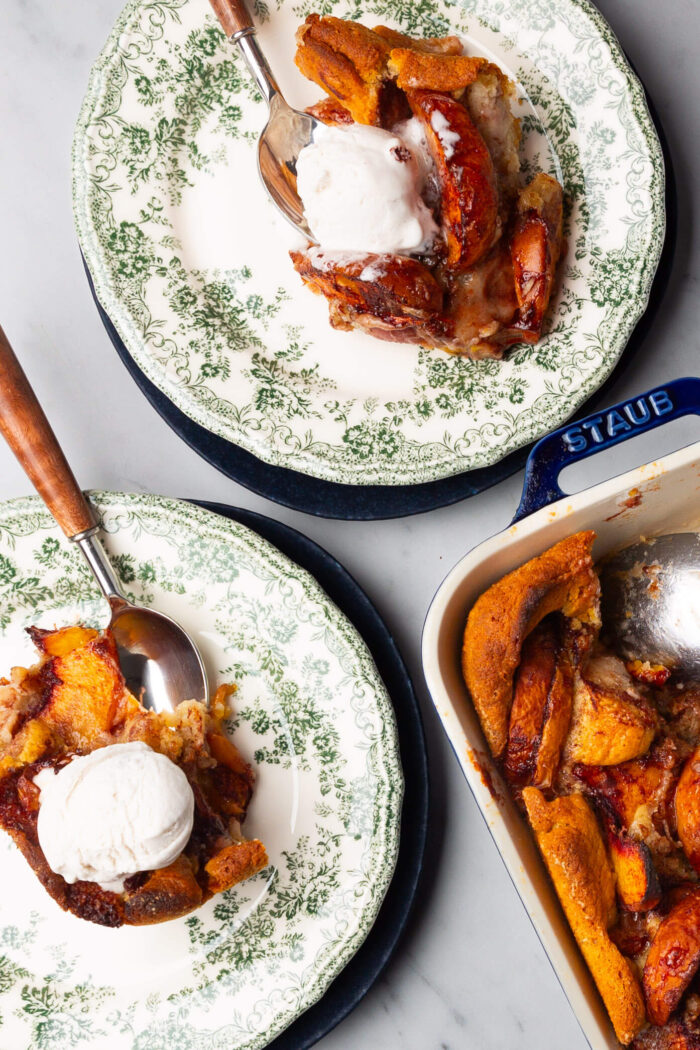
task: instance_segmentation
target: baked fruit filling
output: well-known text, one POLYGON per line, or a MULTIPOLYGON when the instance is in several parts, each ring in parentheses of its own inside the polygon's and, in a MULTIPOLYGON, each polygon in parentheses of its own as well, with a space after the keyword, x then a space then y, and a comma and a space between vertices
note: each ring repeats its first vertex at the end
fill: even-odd
MULTIPOLYGON (((186 914, 214 895, 255 874, 268 864, 264 846, 257 840, 246 840, 240 832, 253 791, 254 773, 227 736, 222 724, 233 688, 223 685, 217 692, 210 709, 195 700, 183 701, 172 714, 147 711, 126 687, 112 635, 80 626, 47 632, 32 627, 29 632, 41 656, 31 669, 13 668, 10 680, 0 679, 0 825, 9 833, 49 894, 65 909, 82 918, 110 927, 156 923, 186 914), (131 872, 118 889, 106 889, 97 882, 83 879, 68 881, 49 866, 37 830, 42 798, 47 780, 46 769, 58 774, 75 759, 116 745, 138 743, 171 761, 183 772, 194 799, 191 833, 180 853, 163 868, 131 872)), ((154 799, 143 798, 143 806, 153 806, 154 799)))
MULTIPOLYGON (((327 96, 308 110, 323 124, 336 128, 367 126, 394 133, 406 144, 392 147, 410 165, 414 150, 421 174, 423 202, 431 209, 437 233, 433 240, 405 252, 346 251, 347 245, 320 240, 320 246, 290 253, 295 268, 307 286, 328 299, 331 326, 342 330, 361 329, 378 338, 438 348, 476 358, 499 358, 510 345, 540 340, 562 250, 563 192, 558 181, 541 172, 524 185, 519 161, 520 125, 512 110, 516 87, 497 66, 483 58, 465 55, 459 38, 415 39, 380 25, 372 29, 352 21, 311 13, 297 32, 296 64, 302 73, 325 91, 327 96)), ((334 204, 340 214, 348 206, 340 194, 334 204)))
POLYGON ((495 583, 474 603, 464 631, 462 658, 464 677, 492 753, 531 827, 572 930, 597 985, 620 1042, 637 1050, 700 1050, 700 689, 683 683, 667 669, 644 661, 622 662, 600 631, 600 584, 592 556, 594 532, 581 532, 565 539, 495 583))

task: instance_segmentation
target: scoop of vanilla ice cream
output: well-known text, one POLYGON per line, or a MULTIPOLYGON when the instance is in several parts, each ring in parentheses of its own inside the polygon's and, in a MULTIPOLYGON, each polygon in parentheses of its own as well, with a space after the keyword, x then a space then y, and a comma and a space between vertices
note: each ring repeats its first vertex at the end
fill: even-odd
POLYGON ((74 759, 57 772, 49 768, 40 771, 33 780, 40 789, 40 804, 37 827, 39 842, 50 868, 70 883, 80 880, 96 882, 104 889, 120 892, 127 877, 138 872, 167 866, 182 852, 191 834, 194 815, 194 795, 184 772, 167 757, 156 752, 142 741, 110 745, 74 759))
POLYGON ((438 231, 431 213, 420 196, 423 173, 412 151, 397 134, 378 128, 355 124, 345 127, 319 126, 314 141, 300 152, 297 162, 297 187, 309 226, 321 246, 333 250, 411 254, 427 250, 438 231))

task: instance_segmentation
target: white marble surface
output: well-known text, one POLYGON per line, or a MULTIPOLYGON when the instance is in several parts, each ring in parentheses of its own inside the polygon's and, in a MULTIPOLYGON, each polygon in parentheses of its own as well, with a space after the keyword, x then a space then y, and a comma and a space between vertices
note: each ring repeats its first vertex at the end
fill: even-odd
MULTIPOLYGON (((122 0, 58 3, 49 0, 2 0, 0 7, 0 212, 2 219, 0 266, 0 319, 18 351, 83 486, 142 491, 231 502, 277 517, 308 534, 337 556, 368 591, 394 631, 412 671, 424 711, 432 765, 434 811, 426 877, 414 919, 398 953, 379 983, 349 1018, 320 1044, 324 1050, 369 1046, 390 1050, 502 1049, 577 1050, 586 1044, 512 886, 433 714, 423 686, 419 658, 420 631, 427 606, 444 574, 465 551, 507 524, 519 499, 519 475, 472 501, 411 519, 371 524, 327 521, 288 511, 253 495, 216 472, 178 439, 142 397, 113 350, 99 320, 87 288, 73 226, 70 199, 70 141, 90 67, 120 9, 122 0)), ((700 30, 699 0, 601 0, 599 5, 612 23, 657 106, 667 132, 676 170, 681 218, 670 287, 651 332, 631 368, 608 395, 612 402, 672 377, 697 371, 696 325, 700 251, 694 229, 693 171, 700 166, 700 109, 693 104, 694 88, 700 88, 696 51, 700 30)), ((651 458, 700 437, 700 422, 692 418, 581 467, 571 489, 651 458)), ((4 445, 0 445, 0 499, 27 493, 29 485, 4 445)))

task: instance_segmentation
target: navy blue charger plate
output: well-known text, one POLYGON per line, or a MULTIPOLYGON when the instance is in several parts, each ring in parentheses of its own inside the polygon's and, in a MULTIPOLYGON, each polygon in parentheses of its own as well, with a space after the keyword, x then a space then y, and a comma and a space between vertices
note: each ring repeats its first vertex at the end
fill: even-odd
MULTIPOLYGON (((85 265, 88 282, 102 322, 123 363, 143 393, 159 414, 184 441, 215 468, 252 491, 287 507, 323 517, 351 520, 374 520, 400 517, 428 511, 451 504, 482 492, 523 468, 533 444, 517 450, 491 466, 431 482, 404 486, 356 486, 325 481, 290 469, 267 464, 242 448, 212 433, 192 420, 173 404, 143 373, 132 358, 96 295, 89 271, 85 265)), ((671 268, 677 220, 676 194, 672 164, 665 135, 652 102, 647 96, 650 112, 660 138, 666 167, 667 236, 646 312, 638 323, 618 363, 609 377, 573 418, 572 422, 589 414, 600 404, 604 404, 608 390, 629 366, 651 325, 665 292, 671 268)))
POLYGON ((239 522, 258 533, 311 574, 356 628, 368 646, 391 699, 396 717, 402 767, 411 774, 406 777, 399 850, 395 873, 372 929, 354 957, 332 983, 323 997, 298 1018, 268 1046, 268 1050, 307 1050, 339 1023, 360 1001, 385 968, 397 945, 409 917, 415 897, 423 864, 428 823, 429 787, 426 746, 420 712, 410 677, 392 636, 372 603, 351 575, 325 550, 296 530, 258 513, 213 503, 197 501, 199 506, 239 522))

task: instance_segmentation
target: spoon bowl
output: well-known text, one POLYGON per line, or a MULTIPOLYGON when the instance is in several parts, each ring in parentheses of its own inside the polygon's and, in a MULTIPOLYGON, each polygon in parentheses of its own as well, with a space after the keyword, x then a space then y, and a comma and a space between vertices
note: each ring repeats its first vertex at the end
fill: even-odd
POLYGON ((637 659, 664 666, 686 680, 700 681, 700 534, 690 532, 672 534, 641 540, 607 559, 601 570, 603 631, 609 635, 624 657, 629 660, 637 659))
POLYGON ((160 711, 172 709, 185 698, 209 702, 207 677, 200 654, 185 631, 167 615, 123 601, 112 603, 112 617, 109 625, 118 648, 121 669, 130 690, 145 707, 160 711))

